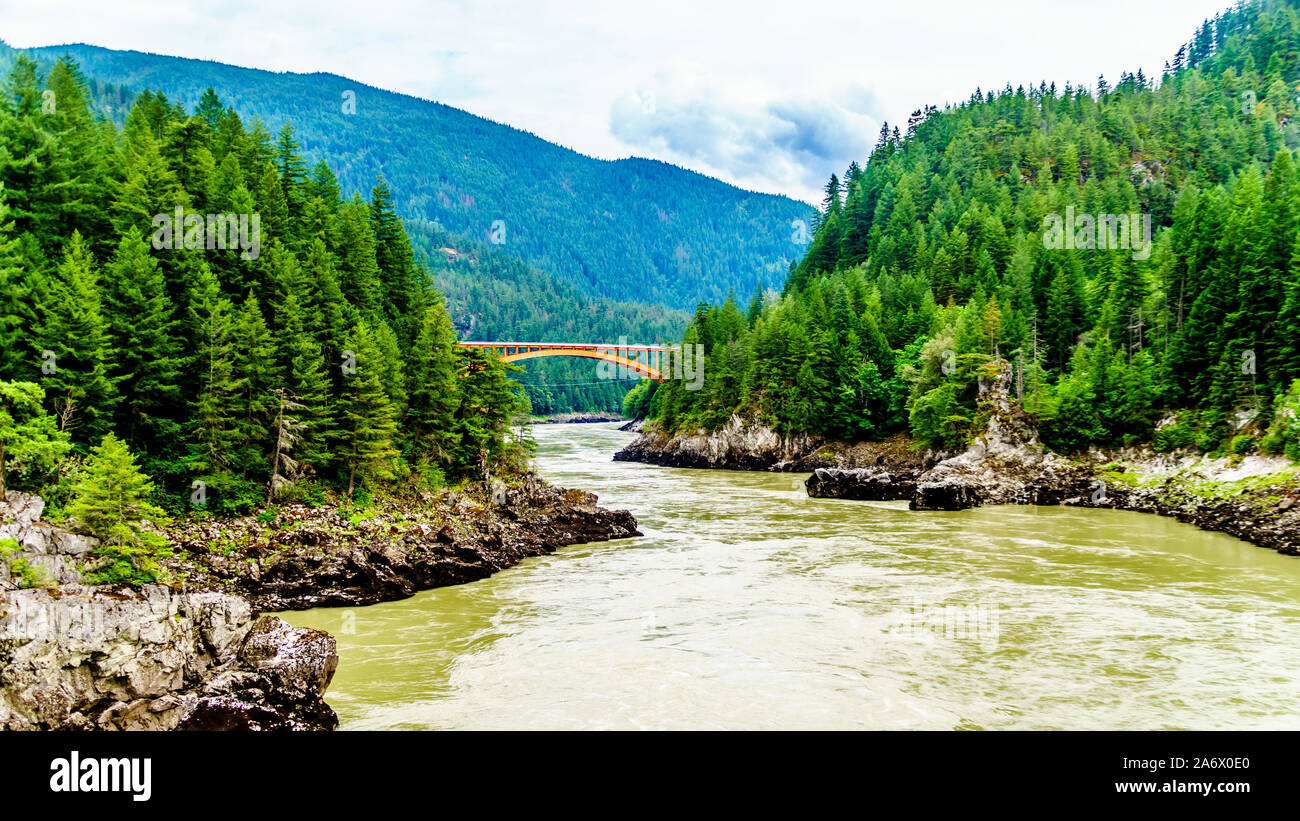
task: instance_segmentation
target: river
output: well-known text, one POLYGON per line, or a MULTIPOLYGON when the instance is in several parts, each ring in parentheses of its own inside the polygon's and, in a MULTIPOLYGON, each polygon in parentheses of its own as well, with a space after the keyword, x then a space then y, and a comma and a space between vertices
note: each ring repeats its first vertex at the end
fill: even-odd
POLYGON ((281 615, 296 625, 323 628, 338 637, 341 663, 327 696, 346 729, 684 729, 688 728, 1037 729, 1300 729, 1300 560, 1163 517, 1120 511, 1006 505, 955 512, 911 512, 904 503, 808 499, 802 488, 805 475, 672 469, 609 460, 632 437, 612 424, 535 425, 538 472, 553 483, 597 491, 604 506, 632 510, 644 537, 571 547, 470 584, 423 592, 407 600, 351 609, 327 608, 281 615))

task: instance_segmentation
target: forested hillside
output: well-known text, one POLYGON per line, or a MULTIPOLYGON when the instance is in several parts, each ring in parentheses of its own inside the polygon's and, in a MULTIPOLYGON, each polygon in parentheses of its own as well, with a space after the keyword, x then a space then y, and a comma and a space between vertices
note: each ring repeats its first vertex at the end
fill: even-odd
MULTIPOLYGON (((760 284, 778 284, 807 246, 792 242, 791 220, 811 220, 814 209, 788 198, 750 193, 678 167, 647 159, 595 160, 513 128, 440 104, 370 87, 335 75, 275 73, 203 61, 77 45, 33 49, 30 53, 46 64, 67 53, 96 81, 97 103, 120 109, 133 91, 160 90, 170 99, 192 109, 210 86, 249 123, 259 117, 274 132, 291 122, 309 164, 322 159, 336 170, 343 193, 368 192, 381 172, 392 187, 394 208, 403 219, 431 221, 450 233, 470 239, 499 242, 502 248, 541 269, 563 276, 586 295, 690 309, 700 299, 723 299, 732 288, 744 294, 760 284)), ((0 44, 0 64, 15 53, 0 44)))
POLYGON ((685 338, 709 346, 707 389, 693 393, 669 382, 656 396, 648 384, 629 397, 629 409, 654 415, 666 428, 714 427, 735 411, 779 427, 853 439, 879 437, 905 428, 927 445, 959 446, 981 427, 974 396, 981 366, 997 355, 1019 364, 1016 389, 1051 445, 1066 450, 1151 440, 1162 449, 1196 444, 1202 452, 1259 448, 1300 458, 1300 245, 1300 183, 1294 153, 1300 134, 1295 118, 1300 77, 1300 21, 1295 0, 1254 0, 1204 23, 1158 78, 1124 72, 1113 83, 1100 76, 1092 86, 1032 84, 974 93, 962 104, 916 111, 904 129, 885 127, 868 162, 830 180, 815 239, 780 296, 743 311, 734 304, 701 307, 685 338), (1073 216, 1071 242, 1062 247, 1060 221, 1073 216), (1105 224, 1105 215, 1125 215, 1125 234, 1105 224), (1139 240, 1147 214, 1155 236, 1151 248, 1139 240), (1255 419, 1234 437, 1235 422, 1255 419))
POLYGON ((102 459, 121 459, 123 440, 172 506, 203 504, 215 511, 243 510, 275 500, 318 496, 331 486, 351 497, 400 481, 409 488, 518 469, 527 447, 507 434, 527 404, 499 360, 455 346, 455 328, 413 253, 387 184, 379 180, 367 198, 344 196, 333 171, 323 162, 308 167, 289 125, 274 136, 259 124, 250 127, 210 91, 191 112, 150 91, 138 96, 121 130, 89 109, 87 83, 75 64, 59 62, 43 77, 34 61, 18 56, 0 95, 0 478, 40 492, 58 506, 79 474, 79 455, 102 443, 102 459), (214 228, 212 215, 233 215, 239 231, 214 228))
MULTIPOLYGON (((652 344, 676 340, 690 318, 687 312, 662 306, 620 302, 587 296, 571 284, 522 261, 498 247, 450 235, 424 220, 407 220, 407 224, 417 256, 424 258, 438 290, 446 296, 447 308, 462 340, 593 341, 617 345, 623 336, 629 344, 652 344)), ((566 358, 526 360, 515 378, 526 387, 534 413, 541 415, 579 411, 618 412, 633 380, 608 380, 598 378, 593 360, 566 358)))

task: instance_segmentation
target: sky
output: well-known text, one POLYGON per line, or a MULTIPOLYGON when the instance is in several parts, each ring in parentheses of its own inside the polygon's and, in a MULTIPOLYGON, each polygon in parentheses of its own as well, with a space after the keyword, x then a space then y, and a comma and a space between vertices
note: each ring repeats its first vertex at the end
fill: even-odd
POLYGON ((638 155, 668 161, 752 190, 785 194, 817 204, 828 176, 866 158, 885 120, 904 129, 908 115, 919 107, 964 101, 975 90, 1049 81, 1089 84, 1140 68, 1154 76, 1201 22, 1232 3, 1228 0, 1099 0, 1093 2, 930 0, 752 0, 724 3, 709 0, 473 2, 294 0, 216 2, 116 0, 0 0, 0 39, 19 48, 82 42, 285 71, 336 73, 371 85, 442 102, 523 129, 589 155, 607 159, 638 155))

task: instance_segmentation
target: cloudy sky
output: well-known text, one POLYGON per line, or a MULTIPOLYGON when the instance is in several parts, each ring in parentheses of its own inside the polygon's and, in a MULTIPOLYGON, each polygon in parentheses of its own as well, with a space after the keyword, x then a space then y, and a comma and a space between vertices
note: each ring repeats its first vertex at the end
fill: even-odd
POLYGON ((648 156, 676 163, 748 188, 816 201, 826 177, 869 153, 883 121, 902 124, 920 106, 963 100, 974 90, 1048 81, 1093 83, 1100 72, 1113 81, 1123 69, 1155 73, 1202 20, 1230 4, 1228 0, 1094 0, 1088 3, 1051 0, 844 0, 752 0, 724 3, 706 0, 475 2, 296 0, 216 2, 113 0, 0 0, 0 38, 17 48, 78 42, 199 58, 280 71, 324 71, 454 105, 598 157, 648 156))

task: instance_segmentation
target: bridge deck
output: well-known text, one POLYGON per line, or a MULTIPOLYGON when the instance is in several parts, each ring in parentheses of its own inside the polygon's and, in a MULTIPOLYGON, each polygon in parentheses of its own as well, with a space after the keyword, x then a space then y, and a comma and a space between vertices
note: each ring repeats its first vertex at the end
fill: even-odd
POLYGON ((654 345, 633 345, 613 343, 563 343, 541 342, 521 342, 507 341, 503 342, 485 341, 460 341, 456 344, 465 347, 492 348, 531 348, 554 349, 560 350, 571 349, 589 350, 593 349, 635 351, 657 351, 664 352, 677 350, 676 346, 654 345))
POLYGON ((458 341, 460 347, 500 350, 503 361, 513 362, 542 357, 559 356, 570 356, 601 360, 614 363, 647 377, 662 382, 664 378, 660 368, 664 363, 664 355, 677 353, 679 349, 671 346, 586 343, 573 343, 458 341))

